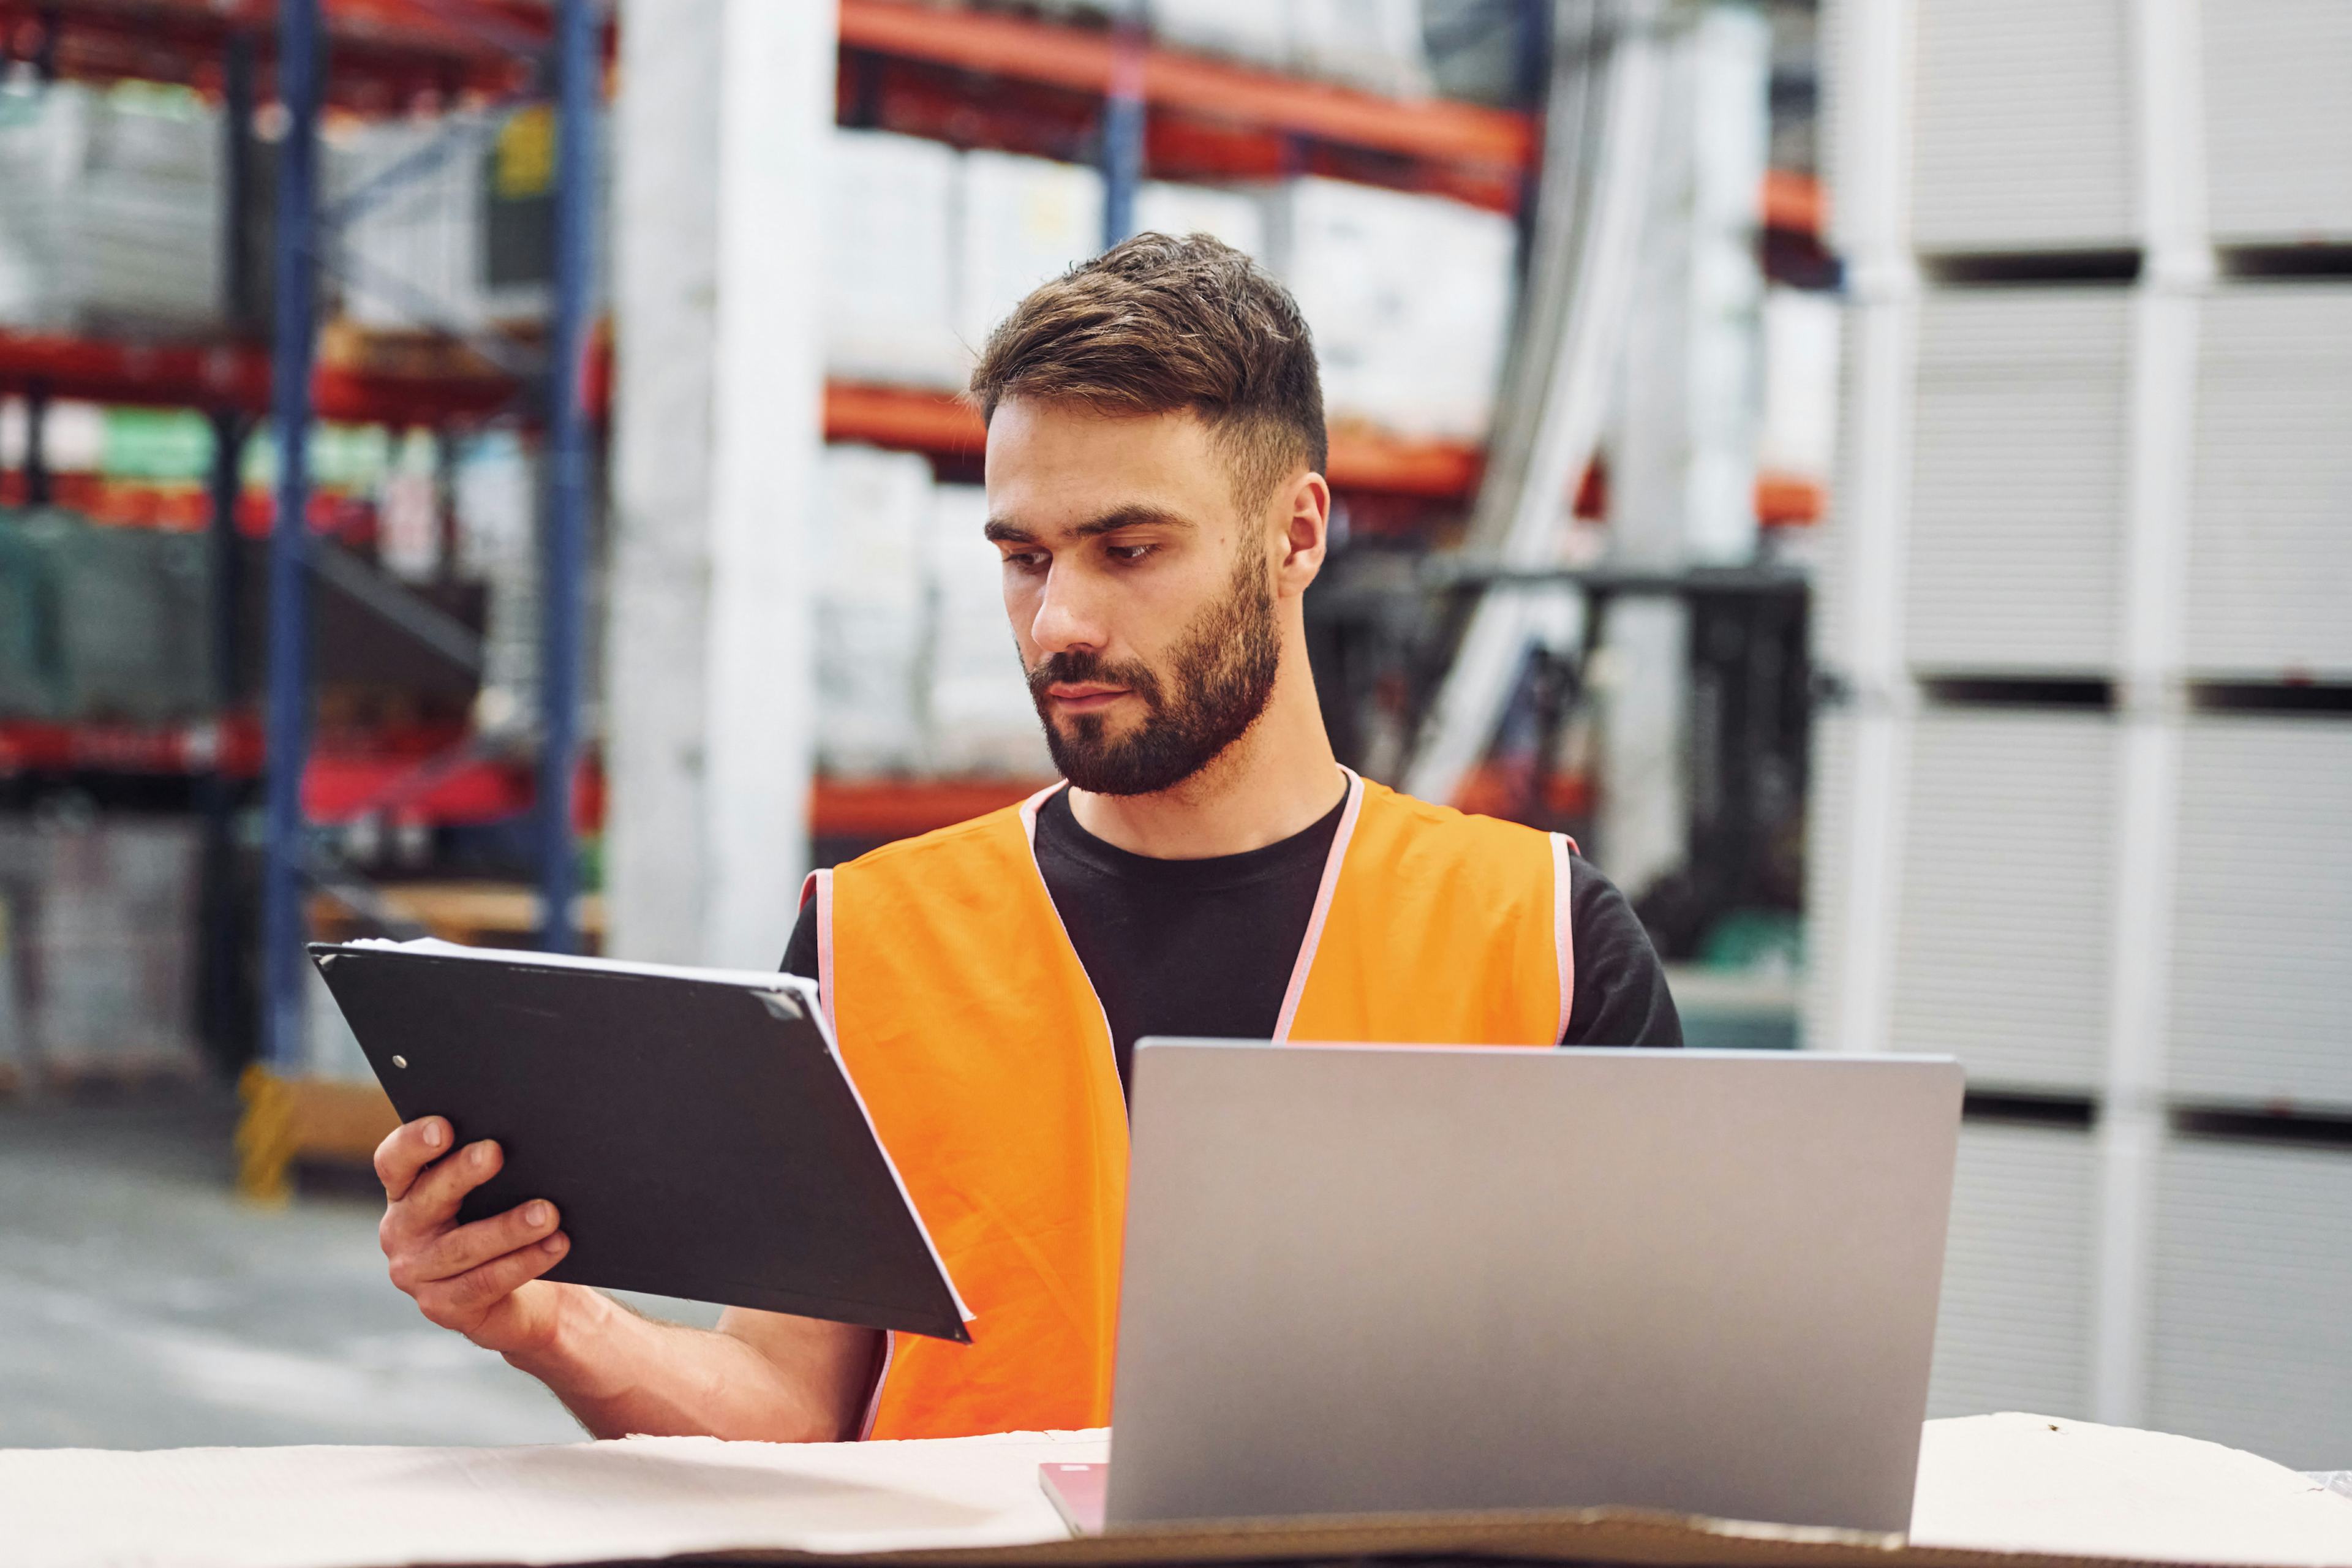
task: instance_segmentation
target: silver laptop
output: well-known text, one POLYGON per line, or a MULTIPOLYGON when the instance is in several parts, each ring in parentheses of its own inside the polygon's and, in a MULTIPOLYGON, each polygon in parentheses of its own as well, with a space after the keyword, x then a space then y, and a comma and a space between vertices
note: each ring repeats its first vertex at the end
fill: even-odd
POLYGON ((1042 1479, 1080 1530, 1196 1520, 1631 1505, 1740 1519, 1896 1531, 1908 1525, 1942 1268, 1963 1073, 1951 1058, 1733 1052, 1423 1048, 1145 1040, 1134 1058, 1132 1154, 1108 1473, 1050 1465, 1042 1479))

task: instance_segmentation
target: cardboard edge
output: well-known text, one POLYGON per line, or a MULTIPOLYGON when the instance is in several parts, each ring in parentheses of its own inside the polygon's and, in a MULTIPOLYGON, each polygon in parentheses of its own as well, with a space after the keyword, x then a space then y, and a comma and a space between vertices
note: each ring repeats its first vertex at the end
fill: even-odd
POLYGON ((1147 1565, 1357 1559, 1375 1556, 1476 1557, 1498 1561, 1698 1568, 2147 1568, 2140 1560, 1910 1545, 1898 1534, 1726 1521, 1635 1509, 1599 1508, 1577 1510, 1201 1522, 1122 1530, 1097 1535, 998 1547, 949 1548, 852 1555, 767 1550, 699 1553, 705 1559, 746 1563, 857 1564, 886 1568, 1143 1568, 1147 1565))

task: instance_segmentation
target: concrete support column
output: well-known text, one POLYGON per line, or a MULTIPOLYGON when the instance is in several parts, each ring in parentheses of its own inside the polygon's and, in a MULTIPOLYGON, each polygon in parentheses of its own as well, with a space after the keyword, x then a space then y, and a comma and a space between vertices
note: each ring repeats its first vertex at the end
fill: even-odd
POLYGON ((610 952, 646 960, 772 968, 788 937, 808 856, 807 806, 815 727, 808 528, 822 441, 818 249, 836 50, 835 7, 728 0, 624 0, 615 123, 614 527, 607 655, 605 753, 610 784, 605 850, 610 952))

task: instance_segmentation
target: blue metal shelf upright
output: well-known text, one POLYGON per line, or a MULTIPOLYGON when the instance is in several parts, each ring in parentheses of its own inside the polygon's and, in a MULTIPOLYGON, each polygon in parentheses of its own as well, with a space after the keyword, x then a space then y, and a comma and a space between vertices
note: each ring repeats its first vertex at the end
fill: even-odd
MULTIPOLYGON (((278 159, 271 407, 279 456, 271 545, 266 711, 267 770, 262 936, 263 1064, 280 1076, 296 1076, 305 1057, 305 895, 314 859, 300 798, 310 720, 309 451, 319 268, 333 249, 320 210, 319 119, 327 70, 320 0, 278 0, 278 82, 287 124, 278 159)), ((592 0, 555 0, 549 60, 557 100, 552 300, 541 413, 550 458, 543 521, 542 636, 535 835, 544 948, 569 952, 579 945, 572 912, 578 878, 572 819, 578 751, 583 601, 591 480, 588 419, 583 401, 595 207, 595 113, 603 66, 599 12, 592 0)), ((417 173, 436 160, 415 160, 417 173)))

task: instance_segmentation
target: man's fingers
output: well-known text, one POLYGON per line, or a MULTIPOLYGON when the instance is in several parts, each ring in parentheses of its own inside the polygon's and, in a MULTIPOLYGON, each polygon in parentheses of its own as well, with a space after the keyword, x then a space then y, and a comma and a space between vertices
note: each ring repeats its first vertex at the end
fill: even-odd
POLYGON ((401 1125, 384 1138, 374 1153, 374 1168, 389 1200, 396 1202, 404 1197, 420 1172, 428 1164, 443 1156, 449 1148, 453 1131, 446 1119, 430 1115, 401 1125))
POLYGON ((400 1202, 400 1225, 412 1235, 431 1230, 452 1221, 465 1195, 494 1175, 503 1164, 502 1150, 494 1142, 481 1141, 466 1146, 425 1170, 400 1202))
POLYGON ((555 1229, 559 1217, 552 1204, 536 1199, 495 1216, 455 1228, 425 1246, 408 1264, 410 1271, 422 1281, 449 1280, 484 1264, 536 1243, 555 1229))
POLYGON ((427 1316, 454 1327, 467 1327, 507 1296, 555 1266, 568 1251, 569 1238, 560 1232, 482 1264, 456 1278, 441 1281, 417 1291, 418 1304, 427 1316))

